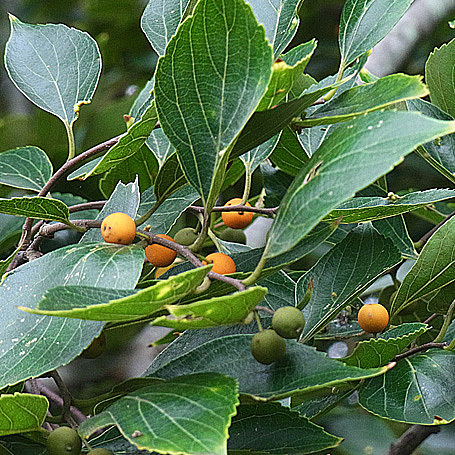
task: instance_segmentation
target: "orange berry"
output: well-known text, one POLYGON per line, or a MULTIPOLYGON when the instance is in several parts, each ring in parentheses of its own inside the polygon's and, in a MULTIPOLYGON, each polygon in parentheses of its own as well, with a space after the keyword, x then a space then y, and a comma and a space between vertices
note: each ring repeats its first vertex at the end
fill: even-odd
POLYGON ((127 245, 131 244, 135 237, 136 233, 136 226, 134 220, 127 214, 120 212, 116 212, 105 217, 101 225, 101 234, 105 242, 127 245))
POLYGON ((203 261, 204 266, 208 263, 213 263, 212 271, 219 274, 228 274, 235 273, 236 269, 235 263, 231 257, 225 254, 217 252, 218 253, 213 253, 206 256, 207 261, 203 261))
POLYGON ((387 309, 379 303, 373 304, 366 304, 359 310, 358 315, 358 322, 360 326, 365 332, 376 333, 381 332, 385 329, 388 324, 389 320, 389 315, 387 309))
MULTIPOLYGON (((242 229, 246 227, 251 223, 253 216, 253 212, 248 212, 240 211, 238 212, 222 212, 222 218, 225 225, 233 229, 242 229)), ((241 198, 233 198, 224 205, 227 206, 233 206, 241 204, 242 200, 241 198)), ((250 205, 247 201, 245 205, 251 208, 251 203, 250 205)))
MULTIPOLYGON (((151 245, 150 245, 145 248, 145 253, 148 260, 153 266, 158 267, 165 267, 169 266, 173 262, 177 255, 177 252, 171 249, 156 243, 151 245)), ((171 241, 175 241, 171 237, 165 234, 158 234, 157 237, 163 238, 171 241)))

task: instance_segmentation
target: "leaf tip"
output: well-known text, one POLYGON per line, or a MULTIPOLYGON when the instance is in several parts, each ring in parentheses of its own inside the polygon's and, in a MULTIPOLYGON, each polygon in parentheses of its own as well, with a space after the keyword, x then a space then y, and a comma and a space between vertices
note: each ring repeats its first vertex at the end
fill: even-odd
POLYGON ((32 314, 36 314, 34 310, 30 308, 21 306, 17 306, 16 308, 22 311, 32 314))

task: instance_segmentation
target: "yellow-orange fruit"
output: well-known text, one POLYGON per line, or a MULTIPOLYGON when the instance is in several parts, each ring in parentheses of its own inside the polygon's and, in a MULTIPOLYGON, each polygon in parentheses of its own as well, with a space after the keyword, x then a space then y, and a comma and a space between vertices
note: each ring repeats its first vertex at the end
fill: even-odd
MULTIPOLYGON (((145 248, 145 253, 148 260, 153 266, 158 267, 166 267, 170 265, 175 259, 177 255, 177 252, 171 249, 161 245, 155 243, 155 244, 150 245, 145 248)), ((158 237, 172 241, 174 241, 171 237, 165 234, 158 234, 157 237, 158 237)))
POLYGON ((112 243, 122 244, 126 245, 131 244, 135 237, 136 233, 136 226, 134 220, 128 215, 122 212, 117 212, 109 215, 104 219, 101 225, 101 234, 106 243, 112 243))
POLYGON ((358 315, 358 322, 360 326, 365 332, 376 333, 381 332, 387 327, 389 320, 389 315, 387 309, 379 303, 373 304, 366 304, 359 310, 358 315))
MULTIPOLYGON (((240 212, 222 212, 222 218, 225 225, 233 229, 242 229, 246 227, 251 223, 253 216, 253 212, 238 211, 240 212)), ((227 206, 233 206, 241 204, 242 200, 241 198, 233 198, 224 205, 227 206)), ((251 208, 251 203, 250 205, 247 201, 245 205, 251 208)))
POLYGON ((203 261, 204 266, 208 263, 213 263, 212 271, 219 274, 230 274, 236 272, 236 267, 233 259, 229 256, 225 254, 217 252, 218 253, 213 253, 206 256, 207 261, 203 261))

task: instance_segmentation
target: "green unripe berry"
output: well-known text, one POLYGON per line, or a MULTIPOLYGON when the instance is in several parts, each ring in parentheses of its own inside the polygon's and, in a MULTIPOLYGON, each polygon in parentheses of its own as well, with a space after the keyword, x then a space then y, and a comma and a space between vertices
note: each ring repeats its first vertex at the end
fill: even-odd
POLYGON ((303 329, 305 324, 305 320, 303 315, 301 311, 297 308, 292 306, 286 306, 278 309, 274 314, 272 320, 272 326, 275 331, 282 337, 288 339, 294 339, 298 337, 301 333, 303 329))
POLYGON ((46 444, 49 455, 79 455, 81 451, 82 447, 82 443, 81 439, 78 434, 75 430, 69 427, 61 426, 49 434, 46 444))
POLYGON ((188 227, 180 230, 175 234, 174 239, 175 242, 184 246, 188 246, 193 244, 196 240, 198 236, 198 235, 194 228, 188 227))
POLYGON ((278 360, 284 356, 286 351, 286 345, 285 340, 281 337, 272 329, 267 329, 255 334, 252 339, 251 346, 251 352, 256 361, 268 365, 278 360))
POLYGON ((96 448, 98 449, 93 449, 89 451, 87 455, 113 455, 113 452, 109 450, 102 448, 96 448))
POLYGON ((242 244, 246 244, 246 236, 243 230, 237 229, 227 228, 221 232, 219 236, 221 239, 225 241, 238 243, 242 244))

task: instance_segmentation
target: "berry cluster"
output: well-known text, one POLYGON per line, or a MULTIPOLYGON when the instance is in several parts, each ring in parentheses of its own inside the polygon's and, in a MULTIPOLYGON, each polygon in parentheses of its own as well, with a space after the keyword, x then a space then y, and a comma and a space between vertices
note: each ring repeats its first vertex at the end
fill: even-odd
POLYGON ((260 363, 268 365, 278 360, 284 356, 286 351, 286 344, 284 339, 297 339, 302 332, 305 324, 305 319, 302 313, 298 308, 290 306, 286 306, 278 309, 274 314, 272 320, 272 327, 257 333, 253 336, 251 344, 251 351, 254 358, 260 363))

